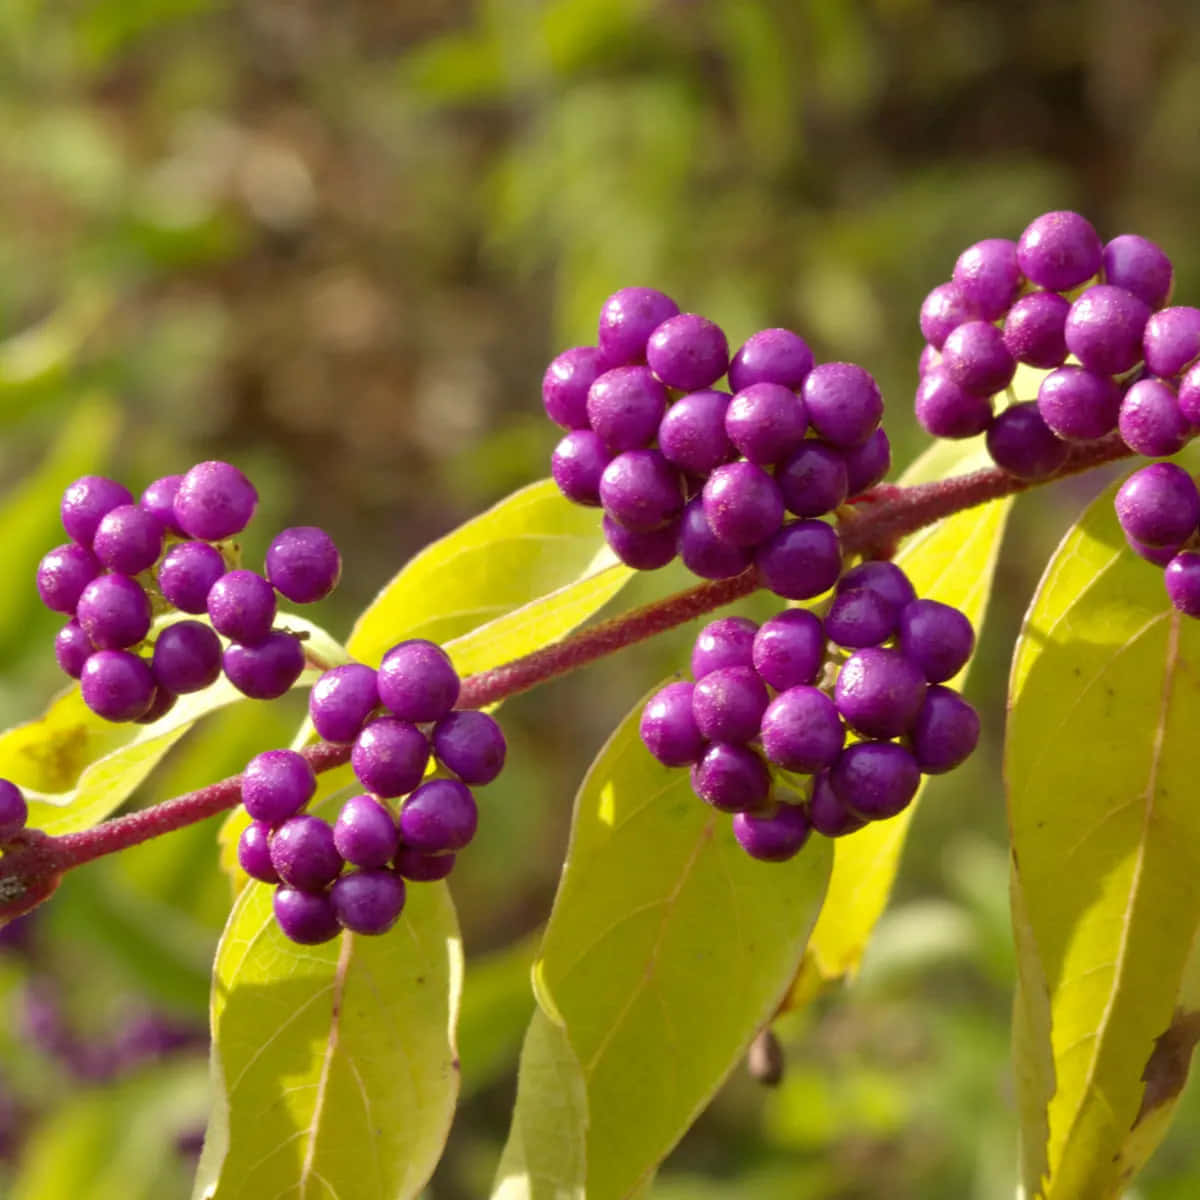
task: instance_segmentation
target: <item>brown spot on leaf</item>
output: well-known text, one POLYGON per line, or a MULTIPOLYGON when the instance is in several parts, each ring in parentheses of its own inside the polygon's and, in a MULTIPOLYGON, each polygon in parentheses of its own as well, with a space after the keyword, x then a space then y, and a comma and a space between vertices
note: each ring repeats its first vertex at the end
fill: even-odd
POLYGON ((1187 1012, 1177 1009, 1170 1025, 1158 1038, 1141 1076, 1146 1086, 1139 1111, 1133 1123, 1134 1128, 1152 1111, 1177 1097, 1186 1083, 1193 1051, 1200 1038, 1200 1011, 1187 1012))

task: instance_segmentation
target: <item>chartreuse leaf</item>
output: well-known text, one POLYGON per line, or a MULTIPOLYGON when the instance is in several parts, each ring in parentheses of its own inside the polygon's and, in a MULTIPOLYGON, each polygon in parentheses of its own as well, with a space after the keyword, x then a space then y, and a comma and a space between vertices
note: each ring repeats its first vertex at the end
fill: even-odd
MULTIPOLYGON (((920 792, 915 802, 895 819, 867 825, 862 831, 836 840, 833 871, 825 905, 814 931, 789 1003, 798 1005, 830 981, 855 970, 887 901, 920 792)), ((916 533, 904 543, 895 558, 911 578, 918 595, 954 605, 966 613, 978 632, 983 622, 996 561, 1011 502, 1008 498, 960 513, 916 533)), ((939 442, 911 466, 900 481, 909 485, 976 469, 989 461, 981 446, 939 442)), ((965 671, 953 683, 960 688, 965 671)))
POLYGON ((735 843, 729 819, 694 798, 686 771, 664 768, 649 756, 638 736, 640 704, 625 719, 596 759, 578 793, 564 872, 534 974, 541 1013, 530 1030, 509 1144, 496 1185, 498 1195, 542 1197, 583 1191, 592 1200, 627 1196, 652 1175, 775 1010, 798 964, 825 890, 831 856, 829 842, 815 838, 794 861, 776 867, 753 861, 735 843), (586 1092, 586 1126, 574 1096, 573 1058, 586 1092), (581 1136, 587 1157, 581 1178, 576 1160, 581 1136))
POLYGON ((300 947, 286 940, 273 920, 269 885, 246 886, 236 901, 217 953, 211 1005, 213 1109, 193 1196, 221 1200, 286 1196, 354 1200, 398 1200, 419 1195, 440 1156, 454 1110, 459 1076, 454 1039, 462 971, 458 924, 444 883, 412 885, 401 921, 384 937, 345 935, 317 947, 300 947))
POLYGON ((406 564, 356 622, 346 648, 358 660, 376 665, 389 647, 403 638, 420 637, 454 645, 447 646, 462 674, 498 664, 555 641, 611 599, 632 575, 605 547, 597 512, 567 502, 550 479, 524 487, 425 549, 406 564))
POLYGON ((1118 1194, 1161 1137, 1184 1080, 1200 1024, 1200 981, 1193 951, 1200 925, 1200 807, 1196 804, 1194 733, 1200 721, 1200 625, 1175 613, 1167 604, 1160 571, 1136 558, 1125 545, 1112 508, 1115 486, 1095 500, 1050 561, 1026 618, 1013 662, 1005 759, 1012 844, 1012 891, 1019 974, 1014 1043, 1022 1126, 1022 1171, 1026 1195, 1097 1200, 1118 1194))

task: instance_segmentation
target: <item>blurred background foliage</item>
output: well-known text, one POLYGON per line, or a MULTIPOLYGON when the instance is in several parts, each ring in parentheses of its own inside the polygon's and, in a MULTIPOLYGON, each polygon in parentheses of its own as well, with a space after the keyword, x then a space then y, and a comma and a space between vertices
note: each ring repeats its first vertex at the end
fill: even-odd
MULTIPOLYGON (((414 550, 521 483, 544 474, 554 433, 539 413, 543 365, 563 346, 592 340, 599 303, 620 285, 650 283, 725 325, 732 345, 766 324, 797 328, 824 358, 861 361, 881 380, 900 467, 922 444, 911 422, 920 299, 978 237, 1015 235, 1038 211, 1075 206, 1107 236, 1136 229, 1173 254, 1183 302, 1196 297, 1200 32, 1189 0, 1051 0, 1042 4, 874 0, 5 0, 0 15, 0 526, 9 580, 0 593, 0 721, 27 720, 58 687, 50 650, 55 621, 36 606, 33 565, 60 537, 57 494, 78 473, 105 470, 135 487, 205 457, 230 457, 255 477, 264 500, 247 544, 250 565, 282 524, 321 522, 345 551, 344 585, 315 617, 343 637, 356 613, 414 550)), ((1020 504, 969 693, 984 711, 989 739, 972 766, 931 787, 914 828, 897 893, 856 983, 782 1023, 789 1071, 773 1092, 737 1072, 665 1166, 656 1196, 1006 1198, 1014 1180, 1015 1120, 1007 1055, 1011 960, 999 747, 1008 653, 1042 561, 1099 479, 1060 484, 1020 504)), ((24 1198, 183 1195, 204 1106, 202 1058, 195 1050, 127 1057, 90 1078, 46 1030, 45 994, 76 1041, 104 1042, 135 1008, 202 1029, 208 965, 229 901, 209 823, 78 872, 0 960, 1 1192, 24 1198)), ((630 701, 677 664, 691 628, 508 705, 511 767, 487 795, 482 835, 454 876, 469 958, 462 1040, 465 1101, 429 1195, 444 1200, 484 1195, 507 1125, 517 1047, 530 1010, 527 967, 556 882, 573 790, 589 756, 630 701)), ((157 799, 239 769, 251 752, 289 740, 304 698, 223 712, 185 741, 139 799, 157 799)), ((1193 1097, 1136 1190, 1144 1198, 1194 1197, 1200 1187, 1200 1103, 1193 1097)), ((685 583, 671 568, 636 585, 641 600, 685 583)))

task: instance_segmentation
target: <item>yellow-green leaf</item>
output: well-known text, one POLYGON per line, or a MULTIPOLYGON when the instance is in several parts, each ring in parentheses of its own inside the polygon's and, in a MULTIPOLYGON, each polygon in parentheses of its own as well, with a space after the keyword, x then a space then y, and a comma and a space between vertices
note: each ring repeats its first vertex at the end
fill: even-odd
POLYGON ((1166 601, 1161 571, 1135 557, 1125 545, 1112 508, 1115 485, 1092 504, 1052 558, 1025 621, 1013 664, 1005 760, 1012 842, 1012 886, 1019 969, 1014 1048, 1022 1121, 1022 1169, 1026 1194, 1060 1200, 1116 1196, 1162 1135, 1184 1079, 1195 1036, 1200 993, 1192 950, 1200 923, 1200 812, 1195 793, 1195 731, 1200 718, 1200 625, 1175 614, 1166 601))
MULTIPOLYGON (((816 838, 788 864, 763 864, 750 859, 733 839, 730 818, 711 809, 693 796, 687 772, 665 768, 650 757, 638 738, 640 703, 621 724, 593 764, 577 796, 568 855, 535 974, 539 1002, 551 1025, 561 1025, 582 1073, 587 1100, 585 1193, 592 1200, 627 1196, 649 1178, 744 1053, 757 1030, 771 1017, 794 974, 824 893, 832 854, 828 842, 816 838)), ((517 1161, 512 1139, 524 1138, 523 1162, 558 1161, 580 1131, 555 1128, 550 1151, 530 1142, 552 1122, 546 1106, 557 1103, 554 1091, 526 1080, 519 1095, 506 1163, 517 1161)), ((555 1194, 530 1184, 529 1196, 555 1194)))

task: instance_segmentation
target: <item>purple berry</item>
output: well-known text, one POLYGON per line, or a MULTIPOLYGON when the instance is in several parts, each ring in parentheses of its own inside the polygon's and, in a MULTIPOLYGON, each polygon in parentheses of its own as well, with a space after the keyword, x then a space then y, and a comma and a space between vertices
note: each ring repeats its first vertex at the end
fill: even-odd
POLYGON ((337 920, 342 927, 354 933, 372 936, 381 935, 394 926, 402 911, 407 896, 403 878, 395 871, 379 869, 349 871, 336 881, 330 891, 330 897, 337 920))
POLYGON ((830 513, 845 501, 849 491, 849 475, 844 453, 816 439, 807 439, 776 470, 775 476, 787 510, 806 519, 830 513))
POLYGON ((753 668, 748 666, 717 668, 696 682, 692 698, 693 714, 700 733, 709 741, 731 743, 746 743, 758 735, 762 717, 769 701, 767 689, 753 668))
POLYGON ((734 835, 744 850, 752 857, 760 861, 779 862, 791 859, 803 846, 809 837, 811 826, 807 813, 800 805, 781 803, 772 814, 760 816, 745 812, 735 814, 732 824, 734 835))
POLYGON ((763 468, 753 463, 738 461, 717 467, 704 485, 702 499, 705 516, 712 531, 721 540, 738 547, 753 547, 763 542, 779 529, 784 515, 783 499, 776 482, 763 468))
POLYGON ((1158 566, 1165 568, 1182 548, 1182 544, 1177 544, 1160 547, 1149 546, 1132 538, 1126 533, 1125 538, 1130 549, 1141 558, 1158 566))
POLYGON ((709 522, 700 496, 688 502, 683 512, 679 530, 678 549, 681 559, 688 570, 702 578, 715 580, 734 577, 746 570, 753 561, 753 551, 747 547, 735 546, 716 536, 709 522))
POLYGON ((344 862, 334 843, 333 830, 327 822, 310 814, 300 814, 287 819, 274 830, 270 840, 270 856, 273 867, 285 883, 310 892, 323 888, 333 881, 341 871, 344 862))
POLYGON ((1037 399, 1038 410, 1048 427, 1062 439, 1073 442, 1094 440, 1111 432, 1117 427, 1120 402, 1120 389, 1110 377, 1077 366, 1064 366, 1053 371, 1043 379, 1039 387, 1037 399))
POLYGON ((1008 239, 992 238, 974 244, 959 255, 953 271, 952 280, 962 296, 985 320, 992 321, 1003 316, 1019 293, 1022 283, 1021 271, 1018 264, 1016 243, 1008 239))
POLYGON ((922 304, 920 312, 920 329, 927 343, 940 351, 950 333, 961 324, 973 319, 979 315, 954 283, 947 282, 936 287, 928 294, 922 304))
POLYGON ((1177 397, 1181 413, 1188 422, 1195 426, 1200 426, 1200 363, 1185 373, 1179 384, 1177 397))
POLYGON ((758 383, 778 384, 793 390, 799 389, 814 363, 813 354, 805 341, 792 331, 780 327, 756 331, 733 356, 728 372, 730 386, 738 391, 758 383))
POLYGON ((908 604, 900 614, 898 647, 904 656, 919 668, 929 683, 942 683, 956 675, 966 664, 974 648, 974 632, 970 621, 959 609, 932 599, 917 599, 908 604))
POLYGON ((915 589, 902 568, 893 562, 872 560, 860 563, 845 573, 837 583, 837 593, 865 588, 878 593, 897 613, 916 598, 915 589))
POLYGON ((852 654, 842 666, 835 685, 834 698, 839 711, 853 729, 867 737, 888 738, 903 734, 910 726, 924 698, 926 681, 919 667, 899 651, 868 646, 852 654))
POLYGON ((825 619, 825 629, 830 640, 842 647, 854 649, 880 645, 896 631, 899 615, 895 607, 875 591, 865 587, 838 591, 825 619))
POLYGON ((772 687, 780 691, 815 682, 824 660, 825 640, 820 620, 812 613, 802 609, 786 609, 763 623, 755 637, 752 649, 753 665, 761 678, 772 687))
POLYGON ((818 596, 834 585, 841 571, 841 547, 837 533, 830 525, 814 520, 801 520, 786 526, 759 548, 755 556, 755 563, 765 585, 776 594, 787 599, 802 600, 818 596))
POLYGON ((1086 368, 1103 375, 1123 374, 1141 361, 1143 333, 1151 316, 1151 309, 1135 295, 1113 285, 1097 285, 1087 289, 1072 304, 1064 329, 1064 335, 1068 348, 1086 368))
POLYGON ((457 780, 433 779, 414 790, 401 809, 399 817, 400 836, 405 846, 426 853, 438 853, 461 850, 472 840, 476 831, 478 819, 476 802, 470 789, 457 780))
POLYGON ((884 430, 879 427, 862 446, 843 450, 842 454, 847 468, 847 495, 854 498, 882 481, 886 476, 891 466, 890 442, 884 430))
POLYGON ((223 670, 233 686, 251 698, 266 700, 278 698, 287 692, 299 678, 304 668, 304 651, 301 642, 291 634, 281 631, 271 633, 264 641, 252 647, 234 641, 225 650, 223 657, 223 670))
POLYGON ((552 475, 561 492, 570 500, 581 505, 600 506, 599 484, 602 474, 612 457, 597 434, 589 430, 574 430, 562 438, 553 451, 551 462, 552 475))
POLYGON ((652 332, 646 347, 646 361, 657 377, 667 386, 692 391, 709 387, 726 372, 729 364, 729 351, 725 334, 718 325, 697 314, 683 313, 666 319, 652 332))
POLYGON ((954 690, 936 684, 928 689, 907 740, 920 771, 927 774, 938 774, 950 771, 966 760, 974 750, 979 740, 980 722, 975 709, 954 690))
POLYGON ((832 362, 815 367, 805 379, 802 390, 803 401, 811 426, 823 440, 838 448, 852 448, 864 444, 875 430, 883 414, 884 402, 876 381, 866 370, 852 363, 832 362))
POLYGON ((1152 309, 1157 309, 1165 303, 1170 293, 1173 279, 1173 270, 1169 257, 1154 243, 1138 235, 1127 234, 1115 237, 1103 249, 1103 271, 1106 282, 1123 288, 1138 296, 1152 309))
POLYGON ((599 376, 589 389, 587 400, 587 414, 590 426, 610 453, 645 448, 654 440, 666 409, 668 398, 666 390, 646 366, 626 366, 612 369, 599 376))
POLYGON ((1007 387, 1015 373, 1016 363, 1005 344, 1002 331, 987 321, 972 321, 961 325, 948 336, 943 348, 939 371, 965 391, 982 396, 991 396, 1007 387))
POLYGON ((675 558, 680 528, 680 521, 678 515, 654 530, 637 531, 626 528, 606 513, 602 519, 602 529, 606 542, 621 562, 634 569, 646 571, 657 570, 669 564, 675 558))
POLYGON ((706 625, 697 636, 691 653, 690 664, 693 677, 697 681, 715 670, 727 667, 753 667, 752 648, 759 627, 753 620, 741 617, 718 618, 706 625))
POLYGON ((164 686, 157 685, 148 708, 144 713, 135 719, 136 723, 146 725, 155 723, 173 708, 178 699, 178 695, 164 686))
POLYGON ((174 521, 174 501, 184 477, 180 474, 173 474, 158 479, 149 484, 143 492, 139 501, 140 507, 157 518, 165 532, 183 534, 174 521))
POLYGON ((382 704, 404 722, 422 723, 440 720, 451 710, 458 698, 460 687, 459 677, 445 651, 434 642, 422 639, 409 639, 394 646, 384 655, 377 674, 377 686, 382 704))
POLYGON ((78 679, 82 671, 85 662, 95 649, 76 619, 72 619, 58 631, 55 641, 55 658, 60 669, 71 678, 78 679))
POLYGON ((186 694, 207 688, 219 678, 222 665, 222 648, 218 637, 208 625, 192 620, 183 620, 162 628, 156 638, 152 656, 151 668, 158 686, 176 694, 186 694))
POLYGON ((91 655, 86 661, 80 676, 80 687, 83 700, 90 709, 104 719, 115 722, 133 721, 147 712, 154 697, 156 685, 149 666, 140 658, 126 650, 102 649, 91 655))
POLYGON ((761 725, 762 746, 768 760, 788 770, 809 774, 831 767, 843 749, 846 734, 836 706, 825 693, 812 686, 800 686, 783 691, 773 699, 763 714, 761 725))
POLYGON ((855 814, 868 820, 881 820, 897 815, 913 800, 920 782, 920 771, 912 754, 905 748, 893 742, 865 741, 847 747, 830 772, 830 782, 844 804, 855 814))
POLYGON ((498 776, 505 762, 507 747, 504 735, 498 723, 488 714, 473 710, 463 710, 450 713, 435 725, 432 735, 433 750, 437 760, 463 782, 473 786, 481 786, 491 782, 498 776))
POLYGON ((1193 617, 1200 617, 1200 553, 1193 551, 1184 551, 1175 554, 1168 560, 1164 574, 1164 580, 1168 596, 1172 605, 1179 611, 1193 617))
POLYGON ((721 811, 732 812, 755 811, 763 806, 769 794, 770 778, 766 765, 756 752, 744 745, 718 743, 709 747, 700 760, 691 767, 690 778, 694 792, 698 797, 721 811))
POLYGON ((1200 494, 1191 476, 1175 463, 1157 462, 1137 470, 1122 484, 1115 497, 1115 508, 1120 523, 1127 536, 1150 546, 1181 546, 1195 531, 1200 518, 1200 494))
POLYGON ((601 309, 598 330, 598 348, 603 361, 610 366, 645 363, 646 359, 646 347, 650 336, 660 324, 679 313, 678 306, 670 297, 659 291, 643 287, 628 287, 620 290, 608 297, 601 309))
POLYGON ((258 500, 257 490, 237 467, 221 461, 205 461, 194 466, 186 472, 180 485, 173 505, 176 525, 190 537, 211 542, 230 537, 242 531, 253 516, 258 500))
POLYGON ((274 588, 292 602, 303 604, 319 601, 332 592, 340 580, 342 565, 341 555, 331 537, 322 528, 311 526, 285 528, 272 541, 266 553, 265 565, 267 577, 274 588))
POLYGON ((266 823, 259 821, 251 821, 243 830, 238 842, 237 853, 238 862, 244 872, 252 878, 265 883, 274 884, 280 882, 280 878, 271 861, 269 841, 270 828, 266 823))
POLYGON ((207 610, 213 626, 219 633, 235 641, 252 646, 262 643, 270 633, 276 614, 275 591, 265 578, 250 570, 236 569, 226 573, 212 586, 207 597, 207 610))
POLYGON ((1057 292, 1033 292, 1021 298, 1012 306, 1005 320, 1003 336, 1006 348, 1015 360, 1040 368, 1052 368, 1062 365, 1068 353, 1065 338, 1065 324, 1072 305, 1057 292))
POLYGON ((158 567, 157 576, 158 586, 165 600, 181 611, 192 614, 207 613, 207 596, 212 587, 225 573, 226 565, 221 553, 214 547, 202 541, 190 541, 177 544, 168 549, 158 567))
POLYGON ((99 649, 124 649, 141 641, 150 629, 151 611, 148 598, 138 582, 124 574, 107 574, 95 578, 84 587, 76 608, 76 616, 90 642, 99 649))
POLYGON ((399 836, 395 820, 390 810, 372 795, 357 795, 346 801, 337 817, 333 830, 334 843, 338 852, 347 863, 364 868, 377 868, 385 866, 394 856, 399 844, 399 836))
POLYGON ((28 818, 27 804, 22 790, 8 779, 0 779, 0 840, 8 841, 25 826, 28 818))
POLYGON ((743 456, 752 462, 767 466, 781 462, 802 444, 807 426, 807 418, 803 403, 793 390, 778 384, 762 382, 753 384, 737 392, 729 403, 725 418, 725 429, 730 441, 743 456))
POLYGON ((1035 402, 1023 402, 1011 406, 996 416, 987 430, 986 443, 989 455, 999 467, 1018 478, 1032 480, 1048 478, 1061 468, 1067 459, 1069 448, 1046 424, 1035 402))
POLYGON ((659 449, 667 460, 681 470, 700 477, 707 476, 714 468, 736 457, 737 453, 726 432, 725 419, 731 398, 727 392, 707 389, 685 395, 666 411, 658 430, 659 449))
POLYGON ((918 372, 918 379, 921 379, 939 366, 941 361, 941 352, 931 345, 926 344, 918 358, 917 368, 918 372))
POLYGON ((698 729, 693 712, 694 683, 681 681, 666 685, 649 700, 643 710, 639 726, 641 739, 652 756, 664 765, 674 767, 688 765, 698 760, 705 748, 705 739, 698 729))
POLYGON ((922 427, 933 436, 950 439, 961 439, 975 436, 985 431, 991 422, 993 411, 991 401, 987 396, 968 391, 949 378, 939 367, 925 375, 918 384, 915 396, 915 414, 922 427))
POLYGON ((362 729, 354 743, 351 754, 351 763, 354 773, 365 788, 383 798, 398 797, 411 792, 423 778, 429 757, 429 745, 424 733, 412 723, 391 717, 383 717, 370 722, 362 729))
POLYGON ((650 532, 666 524, 682 510, 684 502, 682 475, 656 450, 640 449, 626 451, 616 456, 605 469, 601 477, 599 490, 601 502, 607 514, 620 524, 636 532, 650 532))
POLYGON ((598 350, 590 346, 579 346, 568 349, 556 356, 547 367, 542 380, 542 397, 545 410, 550 419, 565 430, 588 428, 587 391, 603 369, 598 350))
POLYGON ((835 838, 860 830, 867 822, 849 809, 833 787, 827 771, 814 777, 812 791, 808 803, 808 814, 812 829, 826 837, 835 838))
POLYGON ((309 712, 315 729, 324 740, 336 743, 350 743, 355 740, 370 715, 380 704, 374 669, 360 663, 351 663, 332 668, 324 672, 313 686, 309 700, 309 712))
POLYGON ((1094 228, 1085 218, 1071 211, 1054 211, 1039 216, 1024 231, 1018 241, 1017 258, 1023 274, 1036 285, 1052 291, 1067 291, 1077 287, 1097 274, 1102 264, 1102 245, 1094 228))
POLYGON ((120 505, 106 513, 97 526, 91 545, 95 554, 108 568, 131 576, 149 568, 156 562, 163 548, 164 526, 155 515, 136 504, 120 505))
POLYGON ((314 795, 317 781, 312 767, 302 754, 288 749, 277 749, 260 753, 249 761, 242 776, 241 792, 243 804, 251 817, 270 826, 279 825, 300 812, 314 795))
POLYGON ((394 868, 402 877, 412 881, 423 882, 432 882, 446 878, 453 868, 456 858, 455 853, 429 854, 407 847, 402 846, 395 855, 394 868))
POLYGON ((1123 440, 1130 449, 1148 457, 1165 457, 1177 453, 1186 443, 1194 430, 1181 412, 1176 393, 1170 385, 1159 379, 1145 378, 1132 385, 1122 399, 1119 412, 1118 426, 1123 440))
POLYGON ((65 490, 61 504, 61 517, 64 528, 72 540, 89 548, 101 519, 110 511, 118 506, 132 503, 133 497, 127 488, 115 481, 102 476, 90 475, 76 480, 65 490))
POLYGON ((1188 306, 1175 306, 1150 315, 1144 327, 1143 346, 1146 366, 1153 374, 1166 378, 1171 378, 1188 370, 1200 356, 1200 309, 1188 306))
POLYGON ((314 945, 332 940, 341 931, 329 893, 307 891, 292 887, 280 886, 275 891, 273 897, 273 909, 276 920, 283 934, 292 941, 302 945, 314 945))
POLYGON ((36 575, 36 586, 43 604, 53 611, 68 614, 74 614, 84 588, 102 572, 102 566, 96 556, 85 546, 74 541, 50 550, 40 561, 36 575))

